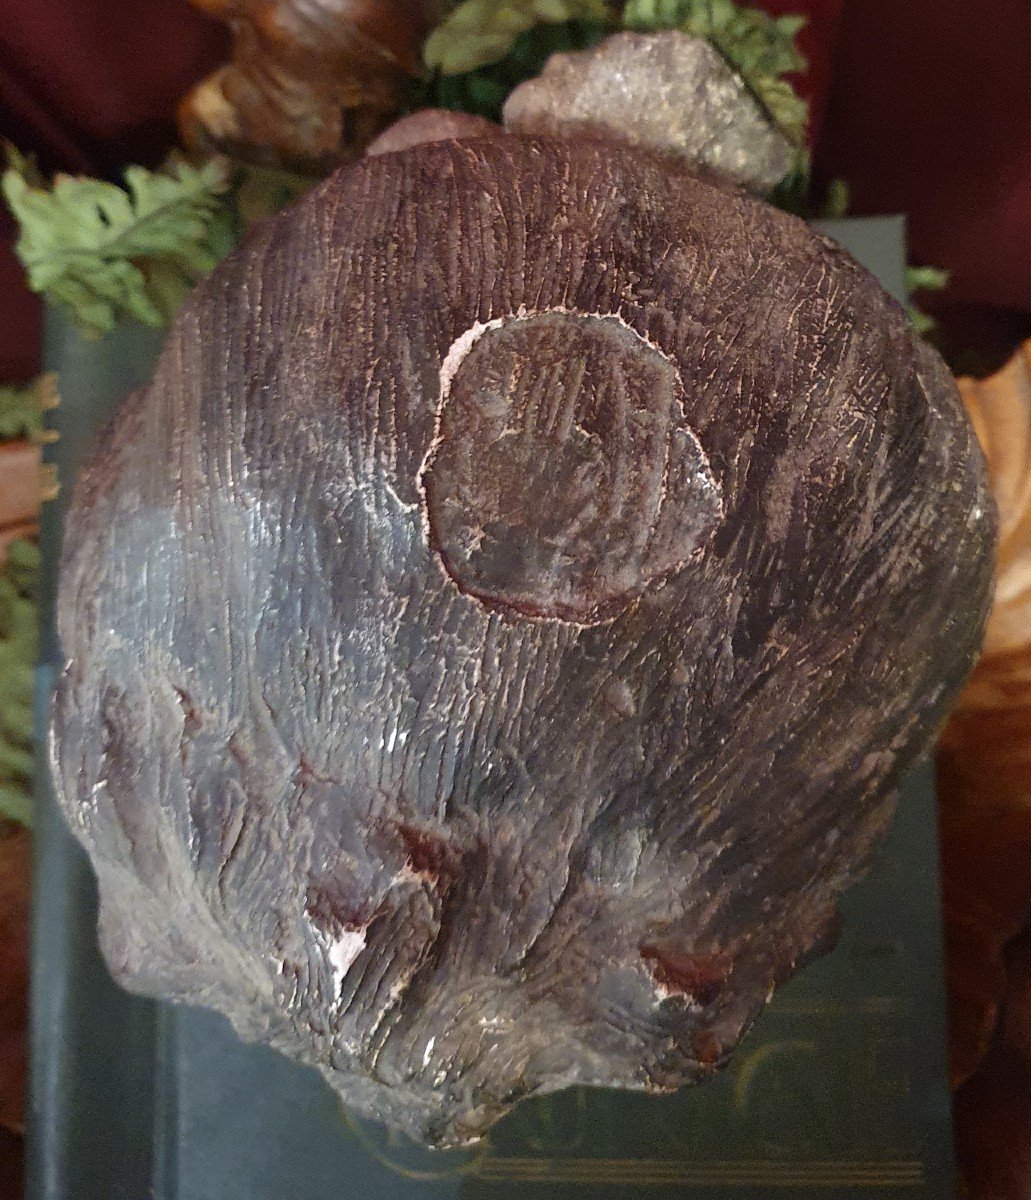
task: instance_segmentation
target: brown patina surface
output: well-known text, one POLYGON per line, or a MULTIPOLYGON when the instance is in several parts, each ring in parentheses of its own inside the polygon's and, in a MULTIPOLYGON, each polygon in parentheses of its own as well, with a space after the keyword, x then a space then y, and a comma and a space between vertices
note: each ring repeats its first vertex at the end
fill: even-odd
POLYGON ((438 1145, 473 1138, 520 1097, 577 1082, 664 1090, 700 1077, 725 1058, 776 986, 832 928, 838 894, 861 873, 892 812, 894 783, 930 742, 975 657, 989 599, 994 519, 982 460, 949 373, 865 269, 799 221, 639 151, 503 134, 438 142, 366 159, 263 227, 191 297, 171 333, 152 383, 125 406, 72 501, 59 617, 68 664, 56 696, 54 746, 61 800, 101 880, 101 940, 113 973, 133 988, 217 1007, 242 1031, 318 1067, 353 1106, 438 1145))

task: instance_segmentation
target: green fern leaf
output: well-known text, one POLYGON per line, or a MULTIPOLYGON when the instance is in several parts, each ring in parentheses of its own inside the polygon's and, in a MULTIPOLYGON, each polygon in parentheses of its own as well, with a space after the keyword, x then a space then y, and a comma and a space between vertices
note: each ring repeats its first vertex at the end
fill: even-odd
POLYGON ((609 15, 605 0, 503 0, 463 0, 431 34, 423 46, 424 63, 430 70, 445 76, 465 74, 500 61, 511 51, 519 35, 541 24, 560 24, 574 20, 605 21, 609 15))
POLYGON ((217 244, 216 233, 228 179, 224 164, 212 161, 198 168, 175 160, 158 172, 135 166, 125 169, 125 189, 104 181, 59 175, 50 188, 40 182, 23 157, 13 153, 2 181, 3 193, 20 226, 16 251, 26 269, 30 287, 58 305, 68 306, 84 332, 99 335, 127 318, 155 327, 168 322, 194 284, 211 270, 227 246, 217 244))
POLYGON ((918 291, 939 291, 947 287, 950 277, 950 272, 930 266, 911 266, 906 267, 905 278, 907 290, 911 293, 918 291))
POLYGON ((39 547, 28 541, 15 541, 8 549, 7 559, 0 573, 0 816, 30 823, 33 762, 32 736, 34 671, 38 644, 37 594, 39 565, 39 547))
POLYGON ((905 280, 908 297, 906 311, 915 330, 921 337, 930 337, 937 329, 937 321, 917 304, 914 297, 915 293, 923 291, 941 291, 947 286, 950 278, 950 272, 935 267, 906 265, 905 280))
POLYGON ((418 106, 438 107, 477 114, 493 121, 501 121, 504 102, 513 89, 524 81, 538 76, 552 54, 586 49, 600 41, 611 30, 605 23, 594 20, 572 20, 557 24, 539 24, 519 34, 504 57, 498 62, 458 75, 437 74, 427 81, 416 96, 418 106))
POLYGON ((626 28, 648 31, 674 28, 709 41, 737 72, 782 131, 798 145, 803 143, 808 114, 807 105, 782 76, 805 70, 807 63, 796 46, 796 38, 807 22, 803 16, 773 17, 758 9, 740 7, 731 0, 629 0, 624 9, 623 22, 626 28))
POLYGON ((42 411, 35 386, 19 387, 0 385, 0 442, 22 439, 35 439, 42 433, 43 425, 42 411))

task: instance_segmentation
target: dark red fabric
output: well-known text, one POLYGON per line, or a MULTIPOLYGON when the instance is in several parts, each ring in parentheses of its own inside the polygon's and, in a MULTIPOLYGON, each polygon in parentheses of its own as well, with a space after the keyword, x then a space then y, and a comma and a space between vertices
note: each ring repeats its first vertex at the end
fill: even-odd
POLYGON ((825 179, 837 175, 849 180, 856 213, 906 212, 912 261, 946 267, 953 274, 949 289, 935 306, 958 323, 953 349, 963 334, 973 342, 1009 342, 1007 349, 1031 334, 1031 7, 1025 0, 846 0, 840 25, 832 84, 817 154, 818 171, 825 179))
POLYGON ((7 211, 0 209, 0 383, 27 380, 38 372, 41 305, 38 298, 25 287, 22 267, 13 254, 14 223, 7 211))
POLYGON ((111 172, 128 160, 160 157, 171 140, 174 106, 187 88, 222 59, 228 41, 222 25, 180 0, 0 0, 0 107, 5 135, 40 154, 44 166, 102 174, 111 172))

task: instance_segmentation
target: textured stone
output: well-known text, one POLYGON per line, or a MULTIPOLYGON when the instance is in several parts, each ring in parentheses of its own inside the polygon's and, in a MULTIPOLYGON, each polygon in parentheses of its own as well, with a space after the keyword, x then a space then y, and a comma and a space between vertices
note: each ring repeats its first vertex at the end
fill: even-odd
POLYGON ((675 155, 695 167, 711 170, 755 192, 768 191, 786 175, 793 163, 793 149, 737 75, 708 41, 673 30, 650 34, 623 32, 612 36, 590 50, 552 55, 541 75, 514 89, 504 108, 504 124, 515 132, 572 135, 591 134, 675 155))
POLYGON ((113 973, 130 988, 218 1008, 242 1032, 320 1069, 350 1105, 438 1145, 474 1138, 520 1097, 578 1083, 661 1090, 703 1077, 725 1059, 777 984, 831 937, 839 893, 862 872, 892 813, 894 784, 930 742, 974 657, 989 599, 993 516, 981 459, 949 373, 865 269, 798 220, 638 151, 501 133, 367 158, 255 232, 190 298, 170 334, 152 383, 127 403, 70 504, 58 615, 67 661, 54 706, 57 792, 100 878, 100 941, 113 973))

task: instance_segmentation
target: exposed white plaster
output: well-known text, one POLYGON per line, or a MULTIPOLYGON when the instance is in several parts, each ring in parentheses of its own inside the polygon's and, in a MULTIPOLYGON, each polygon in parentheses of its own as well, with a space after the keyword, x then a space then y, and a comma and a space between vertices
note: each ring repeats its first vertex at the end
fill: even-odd
POLYGON ((334 980, 335 990, 338 994, 342 983, 349 969, 366 945, 366 929, 344 931, 336 940, 331 943, 328 952, 328 957, 334 980))

